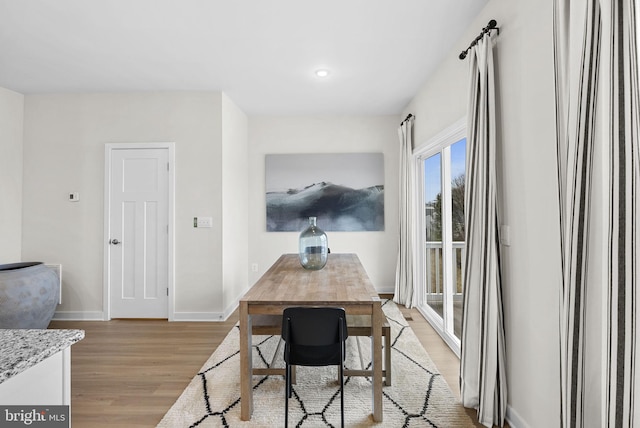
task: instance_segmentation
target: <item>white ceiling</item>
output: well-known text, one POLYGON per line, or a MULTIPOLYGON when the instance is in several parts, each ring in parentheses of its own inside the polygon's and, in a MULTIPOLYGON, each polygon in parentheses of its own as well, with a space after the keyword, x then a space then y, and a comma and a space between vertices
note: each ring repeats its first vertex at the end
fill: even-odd
POLYGON ((449 55, 468 25, 484 6, 488 0, 78 0, 0 0, 0 87, 26 94, 38 93, 203 90, 224 91, 246 114, 399 114, 445 55, 449 55), (313 74, 317 68, 331 69, 329 78, 319 79, 313 74))

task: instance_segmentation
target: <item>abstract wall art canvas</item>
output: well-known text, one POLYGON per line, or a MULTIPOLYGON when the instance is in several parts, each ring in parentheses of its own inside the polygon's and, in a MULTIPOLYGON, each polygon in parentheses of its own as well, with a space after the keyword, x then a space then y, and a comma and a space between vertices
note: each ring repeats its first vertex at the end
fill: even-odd
POLYGON ((349 154, 274 154, 266 155, 265 164, 266 180, 266 221, 267 231, 302 231, 308 224, 308 217, 317 216, 317 226, 326 231, 384 231, 384 159, 382 153, 351 153, 349 154))

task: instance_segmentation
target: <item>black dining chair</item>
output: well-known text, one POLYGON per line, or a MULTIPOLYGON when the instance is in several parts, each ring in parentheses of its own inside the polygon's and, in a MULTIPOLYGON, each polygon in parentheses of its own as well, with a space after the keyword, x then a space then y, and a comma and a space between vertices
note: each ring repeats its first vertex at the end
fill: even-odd
POLYGON ((281 336, 285 344, 284 354, 285 368, 285 428, 288 426, 288 401, 291 396, 291 366, 326 366, 335 365, 339 366, 339 373, 341 404, 341 426, 344 427, 344 384, 343 377, 345 354, 345 342, 348 337, 345 311, 343 308, 323 307, 290 307, 283 311, 281 336))

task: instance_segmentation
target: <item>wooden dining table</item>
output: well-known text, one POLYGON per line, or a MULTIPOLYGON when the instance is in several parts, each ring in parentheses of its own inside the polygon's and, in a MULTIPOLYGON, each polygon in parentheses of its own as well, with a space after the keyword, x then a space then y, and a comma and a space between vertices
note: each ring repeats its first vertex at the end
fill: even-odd
MULTIPOLYGON (((340 254, 330 253, 325 267, 320 270, 307 270, 301 266, 297 254, 283 254, 239 301, 240 350, 241 420, 250 421, 253 411, 252 325, 252 317, 256 315, 281 315, 285 308, 295 306, 331 306, 344 308, 347 314, 371 316, 372 336, 372 415, 375 422, 383 422, 382 397, 382 326, 384 317, 379 296, 356 254, 340 254)), ((284 385, 283 387, 283 411, 284 409, 284 385)))

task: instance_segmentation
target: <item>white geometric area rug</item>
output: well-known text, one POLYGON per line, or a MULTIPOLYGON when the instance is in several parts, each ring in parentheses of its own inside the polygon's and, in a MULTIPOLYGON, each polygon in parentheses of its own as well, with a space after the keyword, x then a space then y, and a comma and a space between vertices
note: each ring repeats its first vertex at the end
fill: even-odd
MULTIPOLYGON (((458 400, 453 394, 393 301, 383 301, 383 308, 391 326, 392 338, 392 386, 383 386, 383 422, 377 423, 372 420, 372 386, 370 378, 353 376, 345 378, 344 395, 345 427, 413 427, 464 428, 474 426, 458 400)), ((158 427, 174 428, 187 427, 284 427, 284 377, 275 375, 253 377, 254 412, 251 421, 240 421, 239 366, 239 329, 237 323, 161 421, 158 427)), ((297 367, 297 383, 293 385, 293 394, 289 401, 289 426, 310 427, 340 427, 340 398, 337 380, 337 367, 329 367, 297 367)), ((253 336, 253 367, 266 367, 272 360, 279 336, 253 336)), ((360 369, 361 364, 356 340, 360 341, 365 367, 370 364, 370 339, 366 337, 348 337, 346 367, 360 369)), ((277 356, 275 366, 283 366, 282 357, 277 356)))

